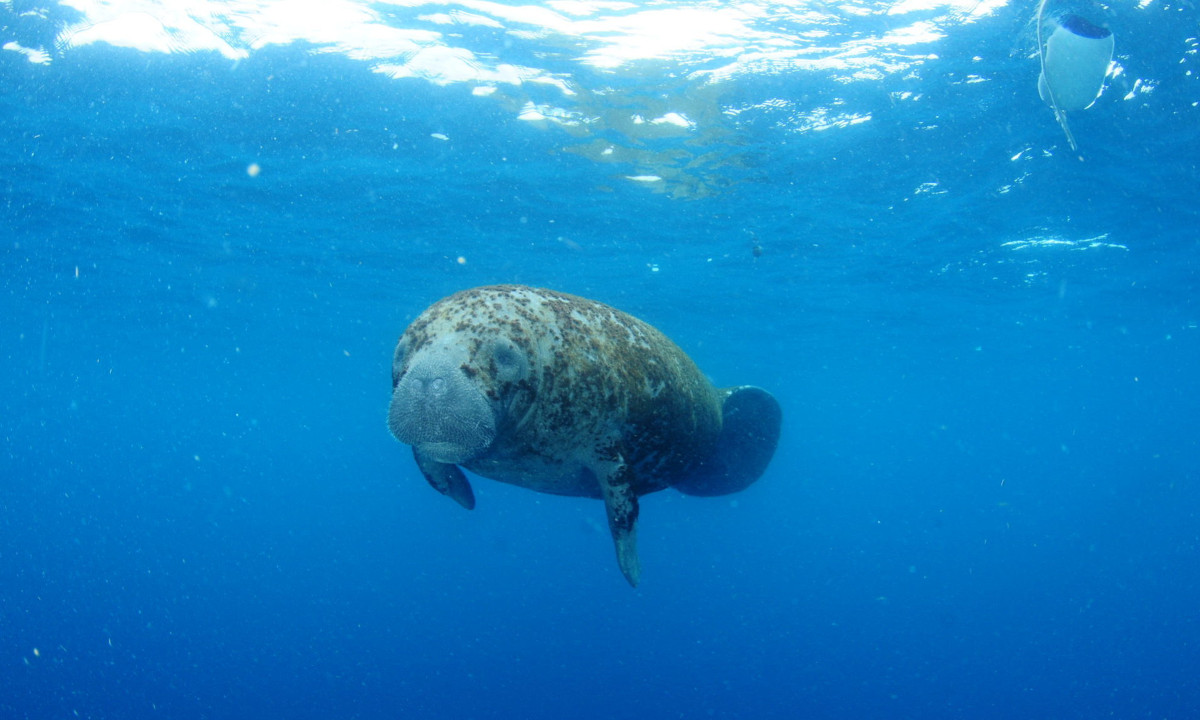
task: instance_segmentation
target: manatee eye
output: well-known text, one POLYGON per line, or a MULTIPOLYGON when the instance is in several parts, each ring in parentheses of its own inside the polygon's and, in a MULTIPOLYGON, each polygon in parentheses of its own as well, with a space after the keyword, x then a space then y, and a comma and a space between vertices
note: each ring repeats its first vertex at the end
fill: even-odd
POLYGON ((505 339, 497 339, 492 349, 492 357, 496 370, 495 379, 502 382, 513 382, 523 379, 528 373, 528 363, 525 355, 521 352, 509 341, 505 339))

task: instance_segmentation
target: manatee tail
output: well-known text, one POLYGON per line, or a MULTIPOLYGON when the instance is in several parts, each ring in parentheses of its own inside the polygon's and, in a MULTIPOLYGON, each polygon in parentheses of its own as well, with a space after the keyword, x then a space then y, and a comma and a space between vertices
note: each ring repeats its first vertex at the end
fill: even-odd
POLYGON ((758 479, 765 470, 773 455, 779 439, 782 413, 779 404, 772 395, 761 389, 749 385, 719 390, 723 397, 722 411, 723 427, 713 457, 686 480, 676 483, 672 486, 688 495, 707 496, 722 495, 741 491, 758 479))

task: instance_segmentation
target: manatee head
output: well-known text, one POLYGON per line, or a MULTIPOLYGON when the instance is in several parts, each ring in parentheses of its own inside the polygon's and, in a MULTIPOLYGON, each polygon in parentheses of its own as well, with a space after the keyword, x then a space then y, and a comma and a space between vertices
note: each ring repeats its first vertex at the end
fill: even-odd
POLYGON ((459 318, 438 316, 436 304, 412 324, 396 345, 392 369, 393 391, 389 411, 388 427, 396 438, 430 460, 448 464, 464 464, 486 453, 516 408, 530 372, 528 359, 514 340, 494 325, 466 322, 459 318))

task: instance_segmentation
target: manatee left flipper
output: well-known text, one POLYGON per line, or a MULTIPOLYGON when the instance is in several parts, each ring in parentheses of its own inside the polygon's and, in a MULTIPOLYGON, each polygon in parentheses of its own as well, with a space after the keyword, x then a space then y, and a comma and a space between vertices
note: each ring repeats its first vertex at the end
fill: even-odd
POLYGON ((639 511, 638 500, 632 484, 632 473, 619 455, 616 460, 598 463, 594 470, 606 508, 608 521, 614 543, 619 566, 624 576, 631 586, 636 587, 640 577, 640 565, 636 544, 636 523, 639 511))
POLYGON ((468 510, 475 509, 475 498, 470 484, 463 472, 457 465, 437 462, 425 457, 419 452, 414 449, 414 457, 421 472, 430 485, 439 492, 451 498, 468 510))

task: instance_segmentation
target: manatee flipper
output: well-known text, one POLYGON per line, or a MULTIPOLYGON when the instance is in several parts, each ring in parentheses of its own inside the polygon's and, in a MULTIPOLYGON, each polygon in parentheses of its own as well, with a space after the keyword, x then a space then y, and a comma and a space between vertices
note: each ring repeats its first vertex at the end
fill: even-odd
POLYGON ((618 456, 618 460, 602 463, 594 470, 606 508, 608 522, 614 543, 619 566, 624 576, 631 586, 636 587, 640 576, 640 566, 636 544, 636 523, 639 511, 638 500, 632 484, 632 474, 622 459, 618 456))
POLYGON ((772 457, 779 439, 782 411, 774 397, 762 389, 749 386, 722 389, 722 428, 714 455, 688 478, 673 485, 679 491, 689 495, 710 496, 734 493, 745 489, 761 476, 772 457))
POLYGON ((473 491, 469 482, 460 468, 456 465, 437 462, 425 457, 419 452, 414 449, 414 457, 421 472, 429 484, 437 491, 451 498, 468 510, 474 509, 475 501, 473 491))

